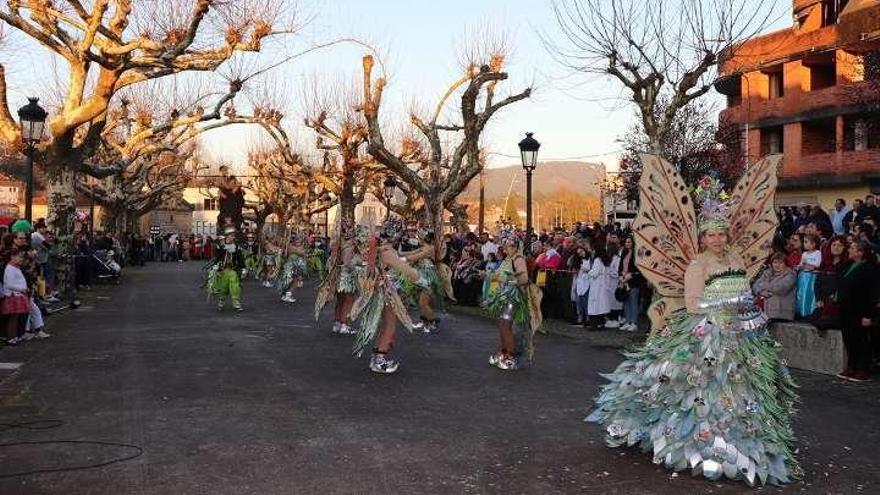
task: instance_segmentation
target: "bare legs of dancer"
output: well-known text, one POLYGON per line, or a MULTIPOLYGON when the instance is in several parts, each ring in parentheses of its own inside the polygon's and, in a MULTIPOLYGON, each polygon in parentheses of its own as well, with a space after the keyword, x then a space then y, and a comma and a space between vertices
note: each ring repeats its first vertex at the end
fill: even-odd
POLYGON ((354 295, 352 294, 337 291, 336 296, 337 298, 335 310, 333 332, 341 334, 348 335, 355 333, 350 325, 350 314, 354 301, 354 295))
POLYGON ((398 362, 388 357, 388 354, 392 349, 396 341, 397 319, 391 306, 385 304, 379 325, 379 330, 370 364, 371 371, 382 374, 390 374, 396 372, 399 366, 398 362))
POLYGON ((499 338, 499 350, 489 358, 489 364, 504 370, 509 370, 516 369, 516 361, 515 357, 516 347, 516 341, 513 329, 513 304, 509 303, 504 309, 498 320, 499 338))
POLYGON ((422 326, 424 333, 430 333, 436 331, 437 327, 437 321, 434 310, 432 306, 433 299, 430 293, 426 289, 419 292, 418 300, 421 316, 422 326))

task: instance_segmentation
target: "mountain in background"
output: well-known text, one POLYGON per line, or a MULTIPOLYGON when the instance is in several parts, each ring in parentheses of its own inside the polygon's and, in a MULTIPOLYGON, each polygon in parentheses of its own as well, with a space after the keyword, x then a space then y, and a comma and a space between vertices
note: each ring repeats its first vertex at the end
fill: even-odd
MULTIPOLYGON (((573 193, 589 195, 598 197, 600 193, 598 183, 604 179, 605 170, 603 165, 583 162, 563 161, 556 162, 540 162, 533 174, 533 193, 535 197, 542 196, 552 196, 562 191, 568 191, 573 193)), ((525 173, 520 165, 497 168, 485 169, 484 176, 485 197, 487 201, 506 198, 511 188, 511 181, 515 181, 512 191, 524 196, 526 184, 525 173)), ((459 198, 465 200, 479 198, 479 176, 476 176, 459 198)))
MULTIPOLYGON (((600 189, 599 184, 605 177, 605 169, 603 165, 581 162, 561 161, 539 163, 533 175, 533 189, 534 225, 538 230, 560 226, 569 226, 578 221, 601 221, 600 189)), ((522 227, 525 222, 526 177, 522 167, 518 165, 499 168, 486 169, 484 173, 485 201, 486 212, 485 216, 486 228, 492 231, 502 220, 522 227)), ((458 202, 466 206, 470 224, 476 225, 478 221, 480 180, 478 175, 469 185, 463 194, 459 196, 458 202)))

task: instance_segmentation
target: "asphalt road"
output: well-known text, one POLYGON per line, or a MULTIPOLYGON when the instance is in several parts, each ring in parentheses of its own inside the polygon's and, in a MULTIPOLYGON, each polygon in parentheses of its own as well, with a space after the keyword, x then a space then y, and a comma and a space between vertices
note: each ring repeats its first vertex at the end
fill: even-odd
POLYGON ((743 483, 705 481, 654 466, 648 453, 605 448, 598 428, 582 421, 601 380, 597 373, 614 367, 622 359, 617 351, 582 340, 556 336, 540 336, 533 369, 507 374, 488 367, 486 359, 496 343, 492 323, 478 316, 451 313, 437 335, 404 335, 399 349, 403 364, 397 376, 377 376, 366 371, 367 357, 352 358, 349 339, 329 334, 328 310, 318 327, 309 317, 314 296, 301 289, 295 306, 282 306, 272 290, 246 284, 244 314, 217 313, 201 289, 198 263, 152 265, 129 270, 121 288, 98 287, 85 308, 52 319, 53 340, 0 351, 0 362, 24 362, 19 373, 0 375, 0 424, 47 419, 60 420, 60 427, 40 431, 0 428, 0 494, 325 494, 492 493, 515 494, 588 493, 592 494, 791 493, 880 493, 880 384, 846 384, 829 377, 796 372, 803 398, 796 425, 805 479, 787 487, 748 490, 743 483), (93 469, 10 477, 9 473, 95 464, 138 452, 130 447, 76 443, 46 443, 61 440, 112 442, 139 446, 144 454, 132 460, 93 469))

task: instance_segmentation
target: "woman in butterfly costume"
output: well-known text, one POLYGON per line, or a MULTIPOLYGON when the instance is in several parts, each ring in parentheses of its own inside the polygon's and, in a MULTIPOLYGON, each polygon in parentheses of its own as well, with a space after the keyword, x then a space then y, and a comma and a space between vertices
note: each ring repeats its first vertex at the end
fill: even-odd
POLYGON ((714 480, 724 477, 743 480, 748 484, 784 484, 802 473, 794 457, 794 437, 791 424, 796 387, 779 352, 779 345, 767 334, 767 317, 755 306, 748 283, 767 256, 778 221, 773 210, 779 157, 768 157, 753 165, 728 197, 717 181, 706 177, 693 189, 688 188, 674 167, 657 157, 644 156, 640 183, 641 205, 634 227, 638 266, 662 297, 649 310, 654 330, 643 345, 625 354, 627 358, 613 373, 602 375, 611 382, 603 386, 587 420, 603 425, 609 447, 638 445, 645 451, 652 451, 654 462, 678 471, 690 468, 693 473, 714 480), (699 215, 694 214, 693 201, 698 203, 699 215))

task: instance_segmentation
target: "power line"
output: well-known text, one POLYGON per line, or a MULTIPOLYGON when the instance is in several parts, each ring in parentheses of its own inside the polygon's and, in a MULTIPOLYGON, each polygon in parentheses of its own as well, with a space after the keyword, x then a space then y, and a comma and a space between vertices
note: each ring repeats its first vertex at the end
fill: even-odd
MULTIPOLYGON (((623 148, 611 151, 597 154, 567 157, 561 157, 541 158, 541 161, 547 162, 548 161, 567 161, 588 159, 601 157, 623 152, 623 148)), ((498 152, 490 152, 486 154, 516 159, 522 158, 520 156, 507 154, 498 152)))

